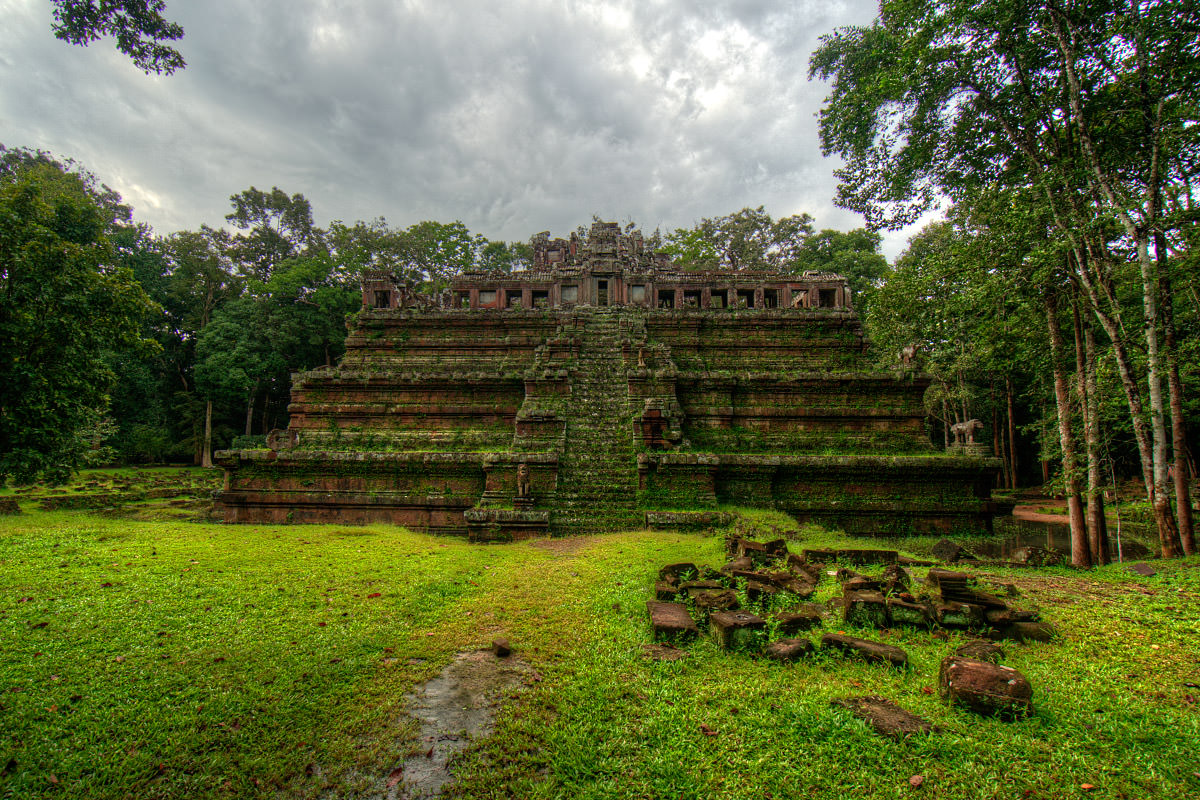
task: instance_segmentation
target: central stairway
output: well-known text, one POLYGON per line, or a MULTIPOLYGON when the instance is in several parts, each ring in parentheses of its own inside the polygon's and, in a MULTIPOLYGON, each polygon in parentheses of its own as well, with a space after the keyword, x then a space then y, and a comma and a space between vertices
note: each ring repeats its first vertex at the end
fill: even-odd
POLYGON ((570 376, 571 393, 567 404, 567 430, 565 450, 560 463, 554 527, 564 533, 588 531, 638 529, 645 526, 644 514, 636 510, 638 490, 638 475, 619 316, 613 311, 599 309, 577 312, 574 324, 582 344, 570 376))

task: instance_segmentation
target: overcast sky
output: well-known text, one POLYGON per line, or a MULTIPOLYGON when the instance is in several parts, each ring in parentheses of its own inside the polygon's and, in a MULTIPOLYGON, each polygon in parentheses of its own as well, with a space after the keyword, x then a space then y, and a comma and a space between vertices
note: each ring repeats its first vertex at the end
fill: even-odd
MULTIPOLYGON (((869 0, 679 0, 522 2, 449 0, 168 0, 166 16, 184 25, 186 69, 170 77, 145 76, 107 40, 83 49, 53 39, 49 0, 0 0, 0 144, 40 148, 78 160, 118 191, 158 233, 224 223, 231 195, 251 186, 303 193, 311 202, 319 224, 382 217, 401 227, 426 219, 461 222, 491 239, 524 240, 541 229, 561 236, 599 216, 665 230, 759 204, 775 217, 807 211, 820 227, 857 228, 863 220, 832 205, 835 162, 820 155, 815 118, 827 87, 807 80, 808 58, 821 35, 841 25, 870 24, 877 6, 869 0)), ((889 258, 901 249, 909 231, 885 237, 889 258)))

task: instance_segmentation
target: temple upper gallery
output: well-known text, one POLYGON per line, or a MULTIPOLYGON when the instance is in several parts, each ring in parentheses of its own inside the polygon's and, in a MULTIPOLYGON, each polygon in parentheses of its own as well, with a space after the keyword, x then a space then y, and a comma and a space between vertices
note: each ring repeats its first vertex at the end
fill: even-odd
POLYGON ((846 279, 827 272, 687 271, 649 247, 640 233, 597 221, 584 237, 534 236, 532 267, 515 273, 463 272, 439 296, 423 296, 385 272, 363 277, 363 309, 352 322, 341 364, 294 375, 288 430, 273 432, 267 447, 219 452, 227 482, 217 501, 227 521, 392 522, 423 530, 468 534, 477 541, 600 530, 631 529, 732 507, 768 507, 855 533, 884 535, 989 530, 995 507, 989 496, 1000 462, 986 457, 938 452, 927 434, 923 399, 929 378, 902 367, 883 371, 872 365, 846 279))

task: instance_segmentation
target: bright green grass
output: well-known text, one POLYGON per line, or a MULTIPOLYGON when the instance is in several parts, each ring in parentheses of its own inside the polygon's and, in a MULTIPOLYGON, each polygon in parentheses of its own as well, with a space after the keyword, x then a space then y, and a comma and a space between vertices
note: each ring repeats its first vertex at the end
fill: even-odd
MULTIPOLYGON (((930 798, 1200 797, 1198 690, 1183 685, 1200 682, 1200 560, 1158 564, 1159 576, 1142 580, 1115 565, 1083 575, 1066 569, 997 573, 1023 587, 1022 604, 1038 605, 1066 637, 1053 645, 1010 645, 1008 661, 1034 683, 1036 714, 1015 724, 988 720, 944 706, 934 692, 938 662, 962 640, 915 632, 870 634, 906 647, 915 666, 907 673, 828 657, 786 667, 696 644, 689 659, 669 664, 643 660, 639 647, 650 640, 644 607, 659 565, 676 560, 722 561, 719 538, 640 532, 538 544, 476 546, 384 526, 241 526, 109 519, 77 511, 0 517, 0 796, 65 798, 372 797, 382 792, 387 774, 418 746, 402 704, 406 690, 437 673, 459 650, 484 646, 502 632, 542 677, 504 703, 494 736, 460 758, 455 796, 557 798, 930 798), (898 743, 879 738, 828 700, 851 694, 883 694, 944 728, 939 735, 898 743), (926 777, 919 791, 908 784, 915 773, 926 777)), ((864 545, 807 527, 801 546, 864 545)), ((794 531, 796 527, 774 515, 758 514, 753 523, 794 531)), ((834 593, 826 580, 817 599, 834 593)))

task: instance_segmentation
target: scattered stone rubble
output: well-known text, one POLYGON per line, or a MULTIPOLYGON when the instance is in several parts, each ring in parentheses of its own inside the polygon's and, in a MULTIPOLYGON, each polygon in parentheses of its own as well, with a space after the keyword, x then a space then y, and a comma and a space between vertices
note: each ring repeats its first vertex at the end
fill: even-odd
MULTIPOLYGON (((736 535, 726 538, 727 563, 718 570, 686 562, 664 565, 659 572, 654 599, 647 603, 655 640, 675 647, 699 637, 703 629, 723 649, 757 653, 779 662, 796 661, 820 651, 902 669, 909 667, 908 655, 901 647, 835 632, 824 633, 816 645, 803 635, 822 624, 825 609, 809 600, 825 574, 834 576, 842 591, 827 606, 847 627, 885 629, 901 627, 960 629, 981 637, 962 646, 942 662, 939 687, 945 701, 979 713, 1011 719, 1030 713, 1032 688, 1021 672, 999 664, 1005 653, 997 641, 1050 641, 1056 633, 1035 611, 1011 607, 1006 599, 982 590, 973 575, 932 566, 922 585, 907 570, 918 563, 887 550, 803 550, 799 555, 789 552, 785 538, 759 542, 736 535), (870 577, 846 566, 826 569, 833 562, 858 566, 884 564, 882 574, 870 577), (740 607, 747 600, 753 609, 740 607)), ((933 730, 931 724, 882 698, 862 697, 834 700, 885 736, 900 738, 933 730)), ((960 560, 961 554, 943 546, 944 554, 960 560)))

